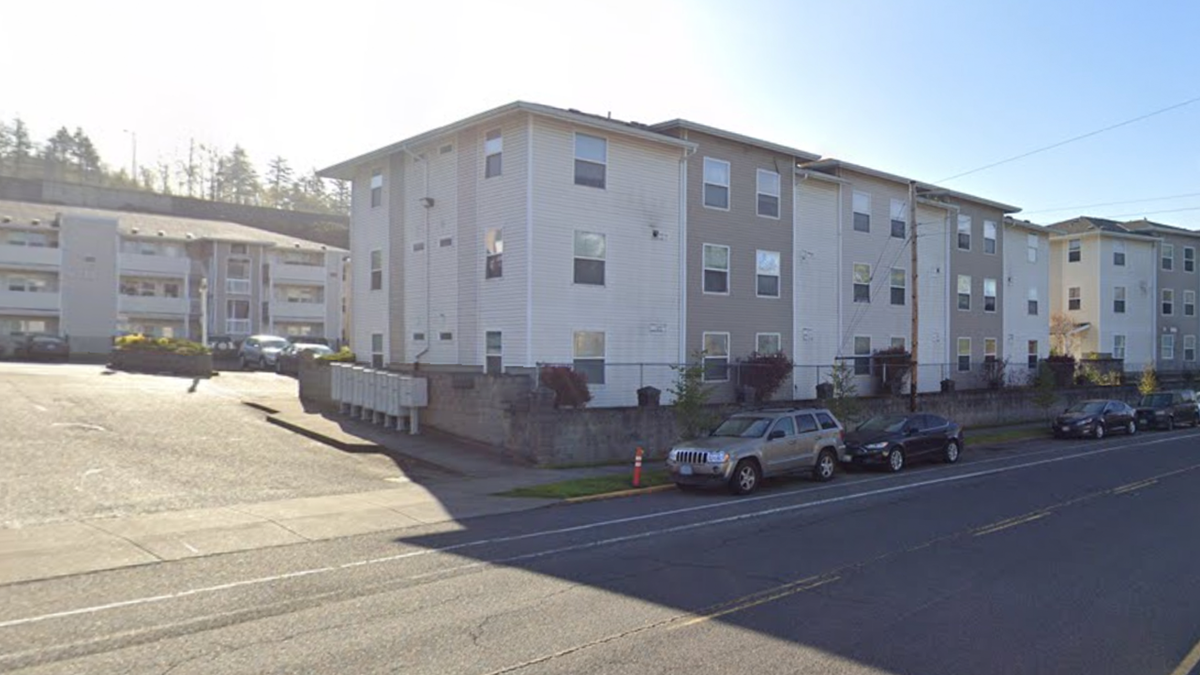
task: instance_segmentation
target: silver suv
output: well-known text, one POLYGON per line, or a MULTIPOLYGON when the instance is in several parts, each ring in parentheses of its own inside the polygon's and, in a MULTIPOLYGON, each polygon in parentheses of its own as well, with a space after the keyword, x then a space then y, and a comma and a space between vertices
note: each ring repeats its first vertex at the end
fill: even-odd
POLYGON ((772 409, 735 414, 724 420, 709 436, 682 443, 672 448, 667 459, 668 476, 682 489, 705 485, 727 485, 734 494, 748 494, 758 488, 762 478, 807 470, 817 481, 828 481, 833 477, 838 460, 844 450, 843 426, 827 409, 811 408, 807 409, 772 409))
POLYGON ((239 364, 242 369, 255 368, 262 369, 273 368, 277 358, 281 351, 289 345, 287 338, 269 335, 254 335, 247 338, 242 342, 239 352, 239 364))

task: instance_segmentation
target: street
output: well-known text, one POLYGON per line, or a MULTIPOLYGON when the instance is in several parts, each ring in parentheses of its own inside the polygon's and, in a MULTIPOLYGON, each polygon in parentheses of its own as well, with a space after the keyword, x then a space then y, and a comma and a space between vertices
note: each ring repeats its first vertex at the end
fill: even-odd
POLYGON ((1200 635, 1199 504, 1200 431, 1188 430, 1103 440, 1029 443, 1015 453, 968 452, 960 464, 915 466, 898 475, 856 474, 825 485, 796 481, 773 485, 749 498, 674 492, 556 507, 403 530, 148 565, 0 587, 0 669, 36 673, 598 673, 621 672, 984 674, 1055 673, 1178 675, 1195 671, 1200 635))

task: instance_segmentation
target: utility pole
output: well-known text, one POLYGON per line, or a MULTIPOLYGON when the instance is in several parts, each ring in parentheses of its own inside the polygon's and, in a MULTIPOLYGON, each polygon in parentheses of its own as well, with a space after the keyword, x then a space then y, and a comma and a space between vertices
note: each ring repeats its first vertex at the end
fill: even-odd
POLYGON ((909 404, 910 412, 916 412, 918 407, 917 395, 918 391, 918 365, 919 327, 918 286, 919 275, 918 266, 917 209, 917 196, 916 181, 909 181, 909 238, 911 249, 911 323, 910 356, 910 385, 909 404))

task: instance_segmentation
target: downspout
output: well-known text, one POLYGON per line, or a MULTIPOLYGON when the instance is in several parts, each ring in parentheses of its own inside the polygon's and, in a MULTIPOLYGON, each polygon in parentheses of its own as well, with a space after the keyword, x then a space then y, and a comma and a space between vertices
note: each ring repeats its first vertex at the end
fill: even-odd
MULTIPOLYGON (((688 264, 688 245, 687 195, 688 159, 696 152, 697 148, 685 148, 680 161, 679 222, 679 254, 680 258, 679 269, 679 325, 678 348, 678 362, 685 365, 688 361, 687 340, 689 335, 687 306, 688 300, 687 284, 689 271, 688 264)), ((684 140, 688 140, 684 131, 684 140)))
MULTIPOLYGON (((432 204, 424 204, 424 250, 426 259, 425 264, 425 347, 413 357, 413 372, 419 370, 420 360, 430 349, 433 338, 433 333, 431 323, 431 255, 432 247, 429 239, 430 227, 430 219, 429 212, 432 204)), ((429 179, 429 169, 427 160, 411 151, 407 146, 402 146, 402 150, 412 158, 414 162, 420 162, 424 170, 422 193, 424 197, 428 197, 429 179)))

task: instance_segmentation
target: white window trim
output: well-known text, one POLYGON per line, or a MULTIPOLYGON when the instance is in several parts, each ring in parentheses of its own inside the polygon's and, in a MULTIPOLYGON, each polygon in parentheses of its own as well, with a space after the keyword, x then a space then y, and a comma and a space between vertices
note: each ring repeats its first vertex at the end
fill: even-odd
POLYGON ((956 250, 967 252, 972 251, 973 245, 973 219, 969 216, 965 216, 959 215, 956 224, 956 229, 955 244, 956 250), (960 235, 964 234, 963 229, 964 224, 966 226, 967 244, 965 248, 961 246, 961 242, 960 235))
POLYGON ((484 331, 484 338, 482 346, 482 363, 485 375, 488 371, 488 358, 494 356, 499 356, 501 360, 501 366, 498 374, 503 374, 504 370, 504 365, 503 330, 494 330, 485 327, 484 331), (495 354, 490 353, 487 339, 489 333, 498 333, 501 337, 501 344, 499 352, 495 354))
POLYGON ((759 168, 756 172, 756 195, 755 204, 756 216, 776 220, 780 220, 783 211, 782 196, 782 176, 777 172, 759 168), (773 216, 764 214, 759 211, 759 206, 758 197, 761 195, 772 196, 776 198, 777 202, 777 214, 773 216), (772 194, 761 190, 761 178, 763 174, 774 175, 776 178, 776 182, 779 187, 777 193, 773 195, 772 194))
POLYGON ((726 296, 730 295, 732 288, 732 262, 731 247, 726 245, 704 243, 702 246, 702 293, 706 295, 726 296), (708 268, 706 261, 706 256, 704 256, 704 249, 708 247, 723 248, 726 250, 726 255, 727 267, 723 272, 726 274, 726 289, 724 292, 707 290, 707 276, 706 272, 711 269, 714 271, 723 271, 717 268, 708 268))
POLYGON ((725 336, 726 354, 723 356, 709 356, 706 353, 702 360, 702 381, 707 382, 727 382, 731 381, 729 375, 732 364, 732 354, 731 334, 728 332, 714 331, 703 331, 701 343, 702 350, 707 341, 707 336, 725 336), (707 375, 708 370, 707 360, 711 358, 717 359, 724 358, 726 363, 725 377, 722 379, 709 379, 707 375))
POLYGON ((908 222, 908 215, 907 202, 904 200, 900 200, 892 198, 890 202, 889 236, 899 239, 892 234, 892 221, 899 221, 904 223, 904 231, 905 235, 902 241, 907 241, 911 235, 911 231, 908 222))
POLYGON ((1114 314, 1128 314, 1128 296, 1127 287, 1123 286, 1113 286, 1113 306, 1112 310, 1114 314), (1116 302, 1122 302, 1123 304, 1121 311, 1117 311, 1116 302), (1121 297, 1117 298, 1119 289, 1121 297))
POLYGON ((1160 343, 1160 359, 1166 361, 1171 361, 1175 360, 1175 334, 1166 334, 1161 336, 1160 343), (1170 346, 1170 355, 1168 356, 1167 351, 1168 343, 1170 346))
POLYGON ((973 349, 972 338, 968 337, 960 337, 956 339, 955 354, 955 366, 957 372, 970 372, 970 362, 973 355, 973 349), (960 360, 963 355, 961 353, 961 344, 965 339, 967 347, 968 368, 964 370, 960 367, 960 360))
POLYGON ((894 348, 897 346, 899 346, 907 351, 907 336, 890 336, 889 341, 889 348, 894 348), (896 341, 900 341, 900 345, 895 344, 896 341))
POLYGON ((1162 246, 1160 257, 1160 268, 1164 271, 1175 271, 1174 262, 1174 244, 1164 243, 1162 246), (1170 268, 1166 266, 1167 261, 1170 261, 1170 268))
POLYGON ((870 359, 874 348, 873 341, 870 335, 855 335, 852 339, 852 357, 853 361, 851 365, 853 375, 857 377, 865 377, 870 376, 870 359), (857 372, 857 366, 858 360, 863 358, 867 359, 867 373, 861 374, 857 372), (857 349, 859 339, 865 339, 867 342, 867 350, 865 354, 860 354, 857 349))
POLYGON ((1113 266, 1127 267, 1127 253, 1124 241, 1114 241, 1113 250, 1113 266), (1117 264, 1116 258, 1119 253, 1121 256, 1121 262, 1117 264))
POLYGON ((760 332, 755 334, 755 351, 760 354, 764 353, 759 349, 761 338, 765 336, 774 336, 777 340, 779 344, 779 351, 774 353, 783 353, 783 349, 782 334, 778 332, 760 332))
POLYGON ((1026 249, 1027 247, 1027 263, 1037 263, 1039 255, 1040 241, 1036 234, 1027 234, 1026 249))
POLYGON ((572 239, 572 285, 578 287, 597 287, 602 288, 607 287, 608 276, 607 271, 607 233, 598 232, 586 230, 575 230, 572 239), (584 283, 576 281, 575 277, 574 260, 586 260, 599 261, 604 263, 604 282, 600 284, 596 284, 584 283), (576 254, 574 249, 576 240, 576 236, 581 233, 603 236, 604 242, 604 257, 599 257, 586 256, 576 254))
POLYGON ((765 299, 778 300, 782 298, 782 253, 777 251, 760 250, 756 250, 755 263, 755 287, 756 297, 765 299), (758 269, 758 255, 762 253, 773 253, 779 258, 779 273, 774 275, 762 274, 758 269), (775 276, 777 280, 777 294, 773 295, 764 295, 759 293, 758 280, 758 276, 775 276))
POLYGON ((955 285, 954 303, 957 311, 964 312, 971 312, 973 304, 973 276, 960 274, 956 276, 955 285), (963 278, 968 279, 969 292, 967 293, 968 299, 968 307, 964 309, 958 302, 959 298, 962 294, 959 288, 959 281, 963 278))
POLYGON ((1196 269, 1196 256, 1194 247, 1183 247, 1184 254, 1183 255, 1183 271, 1186 273, 1194 274, 1196 269), (1192 254, 1190 261, 1187 254, 1190 250, 1192 254), (1189 261, 1191 263, 1192 270, 1187 269, 1189 261))
POLYGON ((874 271, 871 264, 863 262, 852 262, 850 267, 851 271, 851 279, 852 283, 851 296, 850 295, 852 304, 870 304, 871 300, 871 290, 874 280, 874 271), (866 301, 860 302, 855 299, 854 287, 860 285, 855 276, 855 267, 860 265, 867 267, 868 275, 868 279, 866 283, 868 293, 866 301))
POLYGON ((999 342, 996 338, 988 337, 984 337, 984 359, 986 360, 989 356, 994 360, 998 360, 999 348, 999 342), (992 342, 993 350, 991 354, 988 353, 988 342, 992 342))
POLYGON ((1161 289, 1160 298, 1160 312, 1162 316, 1174 316, 1176 315, 1174 311, 1175 300, 1174 289, 1163 288, 1165 289, 1161 289), (1170 294, 1170 299, 1169 303, 1171 307, 1171 312, 1169 313, 1165 312, 1165 307, 1168 303, 1167 294, 1170 294))
POLYGON ((908 288, 908 277, 907 270, 903 268, 891 268, 889 271, 889 304, 892 306, 907 306, 909 293, 908 288), (898 288, 904 290, 903 302, 897 304, 891 301, 891 291, 898 288), (892 273, 896 271, 902 272, 903 284, 899 286, 895 285, 892 273))
POLYGON ((1082 311, 1082 287, 1067 287, 1067 311, 1082 311), (1079 308, 1072 309, 1070 305, 1072 299, 1079 300, 1079 308), (1071 293, 1073 291, 1077 291, 1075 298, 1072 298, 1071 293))
POLYGON ((983 304, 982 308, 985 313, 992 314, 997 313, 999 304, 998 299, 999 286, 997 279, 984 278, 982 292, 983 290, 983 304), (991 297, 992 299, 993 309, 989 310, 987 308, 987 299, 988 301, 987 287, 988 281, 992 281, 995 292, 991 297))
MULTIPOLYGON (((871 193, 854 190, 852 193, 851 216, 851 231, 861 234, 871 234, 871 213, 873 205, 871 193), (867 222, 868 226, 867 230, 859 230, 855 225, 854 215, 858 213, 862 213, 867 216, 867 222), (866 211, 859 211, 855 209, 854 202, 857 197, 861 197, 866 199, 866 211)), ((889 222, 889 236, 890 234, 890 220, 889 222)))
POLYGON ((607 190, 608 183, 607 166, 607 161, 609 145, 609 139, 605 136, 587 133, 575 132, 572 138, 572 142, 573 160, 580 161, 600 165, 604 167, 604 187, 599 187, 588 185, 581 185, 575 181, 575 169, 574 162, 572 162, 572 185, 579 187, 586 187, 590 189, 596 189, 607 190), (604 141, 604 160, 602 161, 579 157, 577 151, 577 140, 579 136, 583 136, 604 141))
POLYGON ((999 255, 999 250, 997 228, 997 224, 995 221, 983 220, 983 239, 984 243, 982 251, 985 255, 999 255), (992 243, 993 253, 987 253, 987 243, 990 239, 992 243), (991 226, 992 232, 992 237, 988 238, 987 234, 989 225, 991 226))
POLYGON ((1077 263, 1082 263, 1082 239, 1069 239, 1067 242, 1067 263, 1069 264, 1079 262, 1077 263), (1072 244, 1078 245, 1078 249, 1073 249, 1079 253, 1079 259, 1072 261, 1071 258, 1071 254, 1073 251, 1072 244))
POLYGON ((1112 337, 1112 353, 1114 358, 1124 359, 1126 353, 1127 337, 1123 334, 1114 334, 1112 337), (1118 338, 1120 338, 1120 353, 1118 356, 1118 338))
POLYGON ((498 177, 503 175, 503 130, 499 128, 489 130, 484 133, 484 153, 483 171, 485 180, 491 178, 498 177), (488 160, 495 155, 499 155, 501 164, 499 172, 490 176, 487 174, 488 160), (490 140, 498 140, 501 148, 495 152, 487 152, 487 146, 490 140), (489 139, 488 135, 493 133, 497 134, 495 139, 489 139))
POLYGON ((701 205, 707 209, 729 212, 732 207, 732 169, 730 161, 705 156, 703 158, 701 176, 702 180, 701 205), (726 168, 727 184, 723 185, 718 183, 708 181, 703 167, 709 162, 724 164, 726 168), (706 189, 708 185, 726 188, 727 205, 723 207, 708 205, 705 197, 706 189))

